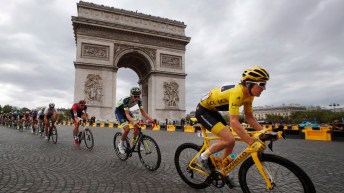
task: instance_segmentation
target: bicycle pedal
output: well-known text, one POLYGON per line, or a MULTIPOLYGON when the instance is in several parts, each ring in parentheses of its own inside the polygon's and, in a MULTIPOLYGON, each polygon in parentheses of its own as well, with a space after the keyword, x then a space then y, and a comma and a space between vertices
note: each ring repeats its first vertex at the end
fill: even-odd
POLYGON ((231 189, 235 188, 236 187, 240 187, 240 185, 236 183, 235 183, 233 179, 227 176, 224 178, 224 179, 227 186, 231 189))

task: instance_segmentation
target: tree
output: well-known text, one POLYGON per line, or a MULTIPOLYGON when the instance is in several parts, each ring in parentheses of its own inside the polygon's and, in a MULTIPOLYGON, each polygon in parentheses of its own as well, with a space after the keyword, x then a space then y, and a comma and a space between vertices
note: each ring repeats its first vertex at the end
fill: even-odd
POLYGON ((267 114, 266 117, 266 121, 268 122, 275 123, 286 122, 285 118, 284 117, 279 115, 267 114))
POLYGON ((71 116, 70 111, 66 110, 68 111, 66 111, 63 113, 65 121, 66 120, 67 121, 71 119, 71 116))
POLYGON ((316 110, 305 111, 301 111, 295 112, 291 114, 290 119, 291 123, 296 124, 298 124, 302 122, 303 121, 313 121, 314 119, 318 122, 316 123, 330 123, 334 120, 338 119, 339 120, 342 118, 340 117, 344 117, 344 112, 335 113, 331 111, 327 110, 316 109, 316 110))
POLYGON ((21 112, 25 112, 30 111, 30 109, 26 107, 24 107, 20 109, 21 112))
POLYGON ((5 105, 3 108, 3 112, 5 113, 9 113, 12 112, 13 108, 13 107, 9 105, 5 105))

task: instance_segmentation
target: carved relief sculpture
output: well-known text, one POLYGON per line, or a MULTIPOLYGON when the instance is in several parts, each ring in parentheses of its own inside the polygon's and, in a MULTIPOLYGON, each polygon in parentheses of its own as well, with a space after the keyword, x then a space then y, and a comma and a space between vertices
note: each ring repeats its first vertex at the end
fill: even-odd
POLYGON ((166 106, 169 107, 176 107, 178 106, 179 98, 179 86, 176 82, 172 81, 170 82, 164 82, 163 86, 164 88, 164 96, 163 100, 164 100, 166 106))
POLYGON ((161 54, 161 67, 162 67, 172 68, 181 69, 181 57, 179 56, 175 56, 171 55, 161 54))
POLYGON ((96 45, 90 44, 82 44, 82 52, 81 56, 85 58, 92 58, 103 59, 108 60, 109 58, 109 47, 107 46, 96 45))
POLYGON ((84 91, 86 96, 87 101, 92 103, 93 102, 101 102, 102 100, 102 93, 103 89, 102 82, 102 77, 101 79, 100 75, 92 74, 88 74, 86 79, 84 87, 84 91))

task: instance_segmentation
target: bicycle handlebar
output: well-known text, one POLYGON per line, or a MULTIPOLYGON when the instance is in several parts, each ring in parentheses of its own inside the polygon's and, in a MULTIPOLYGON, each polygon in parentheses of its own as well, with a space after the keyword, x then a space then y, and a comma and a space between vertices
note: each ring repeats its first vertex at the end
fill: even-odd
POLYGON ((276 140, 282 137, 285 138, 284 134, 284 130, 283 129, 275 128, 273 129, 264 129, 260 131, 254 132, 253 137, 259 139, 264 142, 270 140, 276 140))

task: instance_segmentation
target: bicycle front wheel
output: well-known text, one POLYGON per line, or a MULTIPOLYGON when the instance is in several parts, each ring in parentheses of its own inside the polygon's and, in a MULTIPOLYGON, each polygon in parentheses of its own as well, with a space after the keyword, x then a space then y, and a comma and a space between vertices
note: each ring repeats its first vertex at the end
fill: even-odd
POLYGON ((264 180, 254 163, 253 159, 251 157, 244 161, 240 168, 239 173, 239 180, 241 188, 243 192, 279 192, 298 193, 302 192, 307 193, 312 193, 316 192, 314 186, 312 182, 306 173, 299 167, 294 163, 282 157, 276 155, 268 154, 260 154, 259 158, 263 166, 266 173, 271 181, 273 187, 272 191, 267 189, 265 180, 264 180))
POLYGON ((58 137, 57 131, 57 128, 54 126, 52 126, 51 129, 51 136, 53 143, 55 143, 56 145, 58 137))
MULTIPOLYGON (((201 147, 195 144, 191 143, 184 143, 178 147, 175 153, 175 157, 174 159, 176 168, 178 173, 184 182, 190 186, 197 189, 202 189, 207 188, 210 184, 210 177, 208 177, 190 168, 189 165, 192 160, 197 154, 200 151, 201 147)), ((192 165, 196 166, 194 162, 192 165)))
MULTIPOLYGON (((113 143, 115 152, 119 159, 123 161, 127 160, 129 156, 129 153, 125 152, 127 153, 121 154, 118 148, 118 144, 119 144, 121 140, 122 134, 121 132, 117 132, 114 136, 113 143)), ((126 150, 129 144, 128 139, 125 144, 125 145, 126 150)))
POLYGON ((161 162, 161 153, 158 145, 156 142, 152 137, 144 135, 138 144, 138 153, 140 160, 142 163, 148 170, 153 171, 157 170, 160 166, 161 162))
POLYGON ((94 146, 94 140, 93 135, 90 129, 89 128, 85 128, 84 134, 83 138, 84 137, 85 144, 88 150, 92 150, 94 146))

